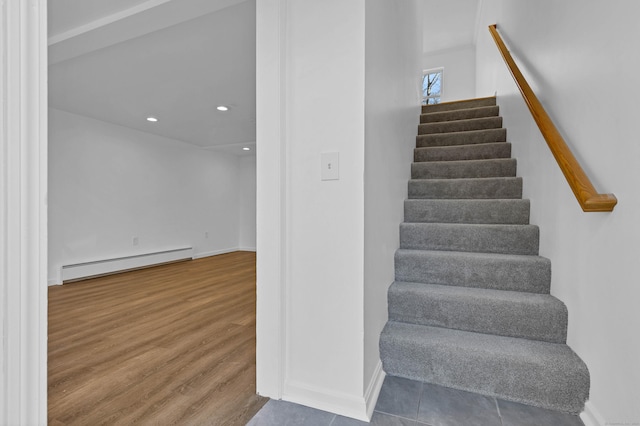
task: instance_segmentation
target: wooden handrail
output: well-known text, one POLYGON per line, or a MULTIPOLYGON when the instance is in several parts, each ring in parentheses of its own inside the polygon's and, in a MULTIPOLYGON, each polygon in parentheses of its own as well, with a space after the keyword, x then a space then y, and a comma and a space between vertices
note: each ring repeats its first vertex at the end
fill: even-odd
POLYGON ((616 197, 612 194, 601 194, 597 192, 586 174, 576 159, 522 74, 497 31, 497 25, 489 25, 489 30, 531 113, 557 162, 569 184, 580 205, 585 212, 612 212, 617 202, 616 197))

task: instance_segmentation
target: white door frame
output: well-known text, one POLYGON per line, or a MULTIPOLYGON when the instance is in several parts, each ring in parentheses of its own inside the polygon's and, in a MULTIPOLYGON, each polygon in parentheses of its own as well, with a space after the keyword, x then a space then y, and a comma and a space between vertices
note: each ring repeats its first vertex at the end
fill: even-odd
POLYGON ((287 227, 287 218, 289 214, 288 155, 286 84, 287 57, 286 32, 286 16, 287 0, 261 0, 256 2, 257 67, 256 98, 257 132, 257 337, 256 347, 257 393, 276 399, 282 399, 286 372, 286 305, 288 276, 287 227))
MULTIPOLYGON (((47 0, 4 0, 0 5, 0 194, 0 424, 47 424, 47 179, 47 0)), ((261 0, 257 5, 258 55, 257 126, 260 145, 257 150, 258 193, 257 198, 257 273, 258 277, 257 318, 257 387, 260 394, 278 399, 282 397, 286 365, 286 317, 285 312, 287 265, 287 216, 288 206, 286 122, 286 0, 261 0)))
POLYGON ((0 388, 0 424, 21 425, 44 425, 47 421, 47 211, 46 203, 47 173, 47 0, 6 0, 0 2, 0 138, 0 388))

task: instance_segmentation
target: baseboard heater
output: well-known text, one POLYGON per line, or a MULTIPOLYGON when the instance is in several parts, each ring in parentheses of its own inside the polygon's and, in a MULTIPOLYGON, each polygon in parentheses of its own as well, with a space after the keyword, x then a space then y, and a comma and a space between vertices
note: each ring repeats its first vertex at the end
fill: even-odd
POLYGON ((99 276, 111 274, 168 263, 193 259, 193 248, 189 247, 130 256, 68 265, 62 266, 62 282, 69 282, 99 276))

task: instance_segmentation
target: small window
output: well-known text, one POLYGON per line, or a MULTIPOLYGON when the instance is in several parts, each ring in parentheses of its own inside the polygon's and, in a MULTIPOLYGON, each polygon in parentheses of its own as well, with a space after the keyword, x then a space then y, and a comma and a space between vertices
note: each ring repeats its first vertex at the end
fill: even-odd
POLYGON ((439 68, 437 69, 424 70, 422 80, 422 96, 423 98, 422 103, 423 105, 440 103, 442 92, 443 68, 439 68))

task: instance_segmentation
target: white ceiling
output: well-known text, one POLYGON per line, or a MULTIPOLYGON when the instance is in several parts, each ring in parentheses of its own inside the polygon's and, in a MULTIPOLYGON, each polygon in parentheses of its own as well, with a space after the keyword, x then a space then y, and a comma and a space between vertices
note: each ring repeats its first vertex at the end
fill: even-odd
POLYGON ((50 0, 49 31, 50 56, 49 79, 49 102, 52 107, 208 148, 214 148, 247 155, 240 146, 255 146, 255 0, 50 0), (230 111, 222 114, 215 107, 222 104, 230 106, 230 111), (146 122, 147 115, 159 118, 157 123, 146 122))
MULTIPOLYGON (((52 107, 201 146, 246 155, 240 148, 245 145, 255 147, 255 0, 49 0, 49 102, 52 107), (217 112, 215 107, 221 104, 229 105, 232 109, 226 113, 217 112), (161 121, 151 124, 145 120, 147 116, 156 116, 161 121)), ((478 0, 424 0, 424 52, 433 52, 473 44, 476 31, 478 0)))
POLYGON ((440 51, 475 44, 475 38, 479 5, 479 0, 423 0, 423 51, 427 53, 440 51))
POLYGON ((57 35, 116 13, 121 12, 147 2, 149 0, 111 0, 107 1, 103 0, 49 0, 48 5, 48 17, 49 35, 57 35))

